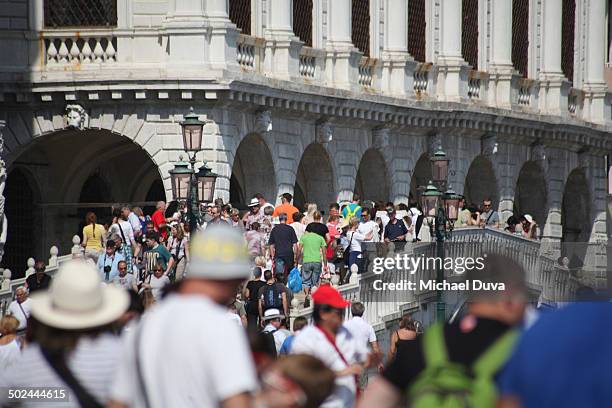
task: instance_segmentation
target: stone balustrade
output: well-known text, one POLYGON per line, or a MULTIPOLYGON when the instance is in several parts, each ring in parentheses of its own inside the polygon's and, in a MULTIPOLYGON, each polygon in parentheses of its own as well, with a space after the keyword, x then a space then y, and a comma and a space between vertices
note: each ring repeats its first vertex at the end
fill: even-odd
POLYGON ((242 34, 238 36, 236 44, 236 60, 241 69, 249 71, 259 71, 262 63, 264 52, 265 43, 264 39, 242 34))
POLYGON ((414 92, 416 97, 419 98, 423 96, 428 93, 429 84, 430 78, 430 72, 432 69, 433 64, 429 63, 419 63, 413 73, 413 86, 414 92))
MULTIPOLYGON (((17 288, 24 285, 27 277, 34 273, 35 260, 32 258, 27 259, 27 267, 24 278, 15 279, 11 279, 12 273, 9 269, 3 270, 0 280, 0 316, 4 315, 9 305, 14 298, 14 293, 17 288)), ((75 235, 72 240, 73 246, 70 254, 59 256, 59 251, 57 246, 52 246, 49 251, 49 257, 46 268, 46 273, 52 276, 56 273, 61 264, 73 258, 75 254, 82 253, 80 244, 81 242, 79 235, 75 235)))
POLYGON ((579 115, 581 112, 584 99, 584 92, 580 91, 581 90, 572 87, 569 91, 567 99, 568 101, 568 111, 570 115, 575 116, 579 115))
POLYGON ((95 35, 82 37, 79 35, 67 35, 57 34, 46 32, 44 38, 44 61, 47 67, 51 69, 55 67, 63 67, 67 65, 72 65, 80 67, 94 66, 102 64, 110 64, 117 61, 117 38, 111 35, 105 35, 101 32, 99 36, 95 35))
POLYGON ((309 47, 302 47, 299 56, 299 73, 302 78, 307 79, 314 79, 317 73, 317 55, 316 50, 309 47))
POLYGON ((536 105, 535 101, 536 85, 537 81, 531 79, 525 78, 518 78, 517 80, 513 81, 515 89, 516 95, 516 104, 526 108, 530 108, 536 105))
POLYGON ((365 88, 371 88, 374 83, 374 76, 375 72, 376 60, 366 57, 362 57, 359 64, 358 71, 358 81, 359 85, 365 88))

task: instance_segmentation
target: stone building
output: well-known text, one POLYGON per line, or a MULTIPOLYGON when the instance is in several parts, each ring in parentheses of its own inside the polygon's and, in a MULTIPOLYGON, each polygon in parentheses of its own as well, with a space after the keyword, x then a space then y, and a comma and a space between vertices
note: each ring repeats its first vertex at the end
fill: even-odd
POLYGON ((28 256, 44 256, 52 244, 67 252, 72 235, 79 233, 85 211, 92 209, 103 219, 112 203, 132 203, 150 207, 158 199, 172 200, 169 172, 183 154, 179 123, 191 106, 205 123, 204 150, 197 156, 220 174, 215 195, 242 205, 257 191, 274 201, 281 192, 293 192, 297 203, 315 202, 324 210, 331 201, 347 201, 356 190, 368 199, 405 202, 431 177, 428 156, 440 145, 450 158, 450 185, 476 204, 489 195, 505 219, 514 212, 531 214, 541 226, 542 239, 557 242, 606 242, 607 156, 612 150, 612 112, 607 91, 608 2, 601 0, 84 0, 0 0, 0 116, 8 176, 5 191, 8 234, 4 264, 21 271, 28 256))

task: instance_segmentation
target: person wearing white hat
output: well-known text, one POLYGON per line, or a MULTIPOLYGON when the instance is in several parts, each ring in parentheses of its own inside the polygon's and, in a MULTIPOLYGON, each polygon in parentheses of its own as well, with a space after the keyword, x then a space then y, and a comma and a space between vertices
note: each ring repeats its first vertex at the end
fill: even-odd
POLYGON ((538 239, 538 225, 530 214, 524 214, 520 219, 523 231, 523 236, 529 239, 538 239))
POLYGON ((286 333, 280 330, 281 323, 281 319, 284 319, 285 316, 281 313, 279 309, 272 308, 265 311, 263 319, 266 324, 262 332, 273 336, 277 354, 279 354, 283 343, 287 337, 286 333))
POLYGON ((53 280, 48 291, 42 291, 31 296, 32 306, 28 337, 30 344, 24 351, 18 363, 19 370, 4 370, 0 366, 0 387, 20 388, 29 387, 58 387, 63 390, 68 398, 63 406, 76 407, 81 406, 102 407, 108 400, 111 380, 114 375, 121 353, 121 340, 110 333, 111 326, 128 310, 129 297, 126 291, 113 285, 103 285, 95 267, 81 260, 72 260, 62 265, 53 280))
POLYGON ((249 204, 248 203, 249 211, 243 216, 242 220, 245 226, 245 228, 248 232, 251 228, 251 225, 256 222, 261 225, 263 218, 263 213, 260 213, 260 203, 258 199, 254 197, 251 200, 249 204))
POLYGON ((239 285, 250 276, 251 268, 245 242, 239 231, 226 225, 212 225, 202 232, 193 234, 190 244, 190 262, 183 280, 175 293, 170 294, 144 315, 138 327, 126 334, 123 358, 115 376, 112 391, 113 407, 206 407, 219 406, 246 407, 251 405, 251 393, 257 388, 257 380, 246 337, 245 331, 228 318, 227 306, 233 298, 239 285))

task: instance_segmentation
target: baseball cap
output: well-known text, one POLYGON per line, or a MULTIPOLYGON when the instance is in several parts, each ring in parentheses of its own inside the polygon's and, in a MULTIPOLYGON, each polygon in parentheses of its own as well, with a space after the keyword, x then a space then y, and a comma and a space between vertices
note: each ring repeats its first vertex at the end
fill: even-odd
POLYGON ((241 279, 248 279, 251 274, 251 267, 245 240, 240 232, 226 224, 210 225, 202 232, 196 233, 190 244, 191 261, 187 273, 187 278, 201 278, 218 280, 241 279))
POLYGON ((327 305, 336 308, 345 308, 350 305, 350 301, 345 300, 342 296, 336 289, 329 285, 322 285, 312 294, 312 299, 315 304, 322 305, 327 305))

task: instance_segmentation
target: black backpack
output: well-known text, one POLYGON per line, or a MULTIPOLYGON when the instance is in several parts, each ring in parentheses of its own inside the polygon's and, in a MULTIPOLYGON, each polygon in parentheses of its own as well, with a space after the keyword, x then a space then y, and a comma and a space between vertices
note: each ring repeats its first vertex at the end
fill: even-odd
POLYGON ((275 283, 271 285, 267 284, 263 291, 262 297, 263 301, 263 311, 273 308, 282 309, 282 294, 275 283))

